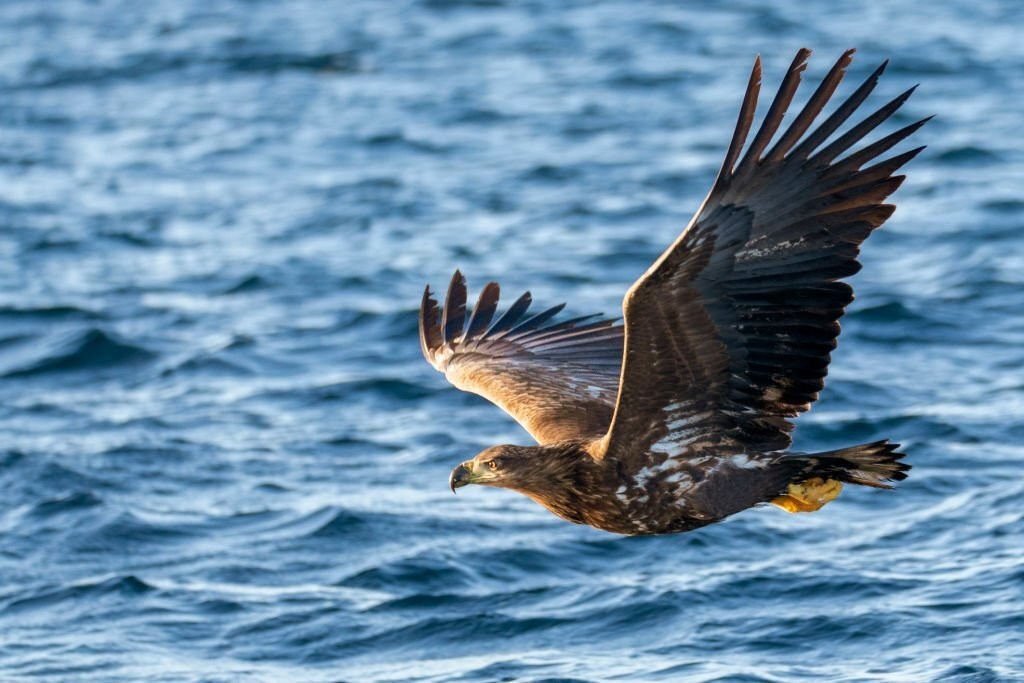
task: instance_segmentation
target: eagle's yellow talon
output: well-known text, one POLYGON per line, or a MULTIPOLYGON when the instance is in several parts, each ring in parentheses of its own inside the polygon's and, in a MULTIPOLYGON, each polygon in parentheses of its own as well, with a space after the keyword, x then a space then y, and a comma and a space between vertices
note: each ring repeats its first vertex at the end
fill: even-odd
POLYGON ((832 479, 824 480, 819 477, 815 477, 798 484, 790 484, 785 494, 771 501, 771 503, 791 513, 816 511, 837 497, 843 488, 841 482, 832 479))

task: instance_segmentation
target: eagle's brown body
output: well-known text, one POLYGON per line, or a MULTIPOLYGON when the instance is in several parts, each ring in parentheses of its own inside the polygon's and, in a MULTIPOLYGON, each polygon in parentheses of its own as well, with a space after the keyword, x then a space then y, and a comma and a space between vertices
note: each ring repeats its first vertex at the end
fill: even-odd
MULTIPOLYGON (((664 460, 636 473, 628 473, 620 461, 592 456, 596 442, 571 440, 535 447, 501 446, 486 450, 477 457, 482 464, 498 459, 503 476, 500 486, 521 492, 565 520, 611 532, 630 535, 670 534, 693 530, 760 503, 773 502, 786 493, 793 482, 804 482, 811 478, 883 486, 882 478, 902 478, 907 466, 897 462, 896 446, 882 441, 839 451, 815 454, 741 454, 725 459, 718 451, 703 457, 664 460), (879 478, 856 480, 858 468, 865 468, 879 478)), ((453 485, 458 485, 468 471, 465 463, 453 472, 453 485)), ((490 484, 485 478, 475 483, 490 484)))
MULTIPOLYGON (((527 476, 505 483, 504 487, 519 491, 565 520, 620 534, 661 534, 688 531, 721 519, 726 515, 713 512, 713 507, 695 497, 680 497, 675 486, 644 486, 625 476, 617 462, 592 458, 585 442, 567 441, 518 452, 505 446, 497 457, 510 460, 519 457, 531 460, 527 476)), ((761 500, 778 493, 778 485, 774 491, 764 491, 761 500)))
POLYGON ((496 446, 453 470, 451 487, 472 483, 513 488, 567 520, 622 534, 674 533, 694 529, 761 503, 787 499, 786 509, 813 510, 837 494, 840 481, 887 489, 907 471, 894 444, 879 442, 817 454, 790 453, 792 418, 809 408, 822 388, 843 312, 854 296, 842 279, 858 271, 859 246, 895 208, 882 202, 904 179, 892 174, 921 148, 878 162, 874 160, 924 124, 921 120, 851 154, 848 150, 897 110, 911 93, 907 91, 832 140, 833 135, 868 97, 882 71, 881 67, 823 122, 816 120, 842 78, 853 51, 846 52, 771 148, 810 51, 800 50, 758 132, 741 157, 755 110, 761 70, 756 62, 724 165, 707 199, 683 233, 627 292, 623 305, 625 325, 591 316, 550 324, 560 306, 528 318, 529 294, 522 296, 494 323, 499 287, 487 284, 467 321, 465 279, 456 271, 442 311, 427 288, 420 316, 421 343, 425 357, 457 387, 483 395, 515 417, 538 440, 539 446, 496 446))

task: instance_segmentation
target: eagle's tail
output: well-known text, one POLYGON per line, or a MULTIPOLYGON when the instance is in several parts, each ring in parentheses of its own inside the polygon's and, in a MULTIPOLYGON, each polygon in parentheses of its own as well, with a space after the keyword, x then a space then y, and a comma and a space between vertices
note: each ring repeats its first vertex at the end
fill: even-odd
POLYGON ((911 466, 901 461, 905 454, 898 452, 900 445, 884 440, 837 450, 812 454, 804 456, 812 465, 808 472, 812 476, 835 479, 842 482, 887 489, 892 488, 891 483, 905 479, 911 466))
POLYGON ((844 483, 849 483, 887 489, 892 488, 892 483, 906 478, 911 465, 901 462, 905 454, 898 452, 899 445, 884 440, 832 451, 809 454, 794 454, 785 456, 783 460, 789 461, 798 460, 805 464, 783 495, 770 502, 791 512, 807 512, 816 510, 837 497, 844 483))

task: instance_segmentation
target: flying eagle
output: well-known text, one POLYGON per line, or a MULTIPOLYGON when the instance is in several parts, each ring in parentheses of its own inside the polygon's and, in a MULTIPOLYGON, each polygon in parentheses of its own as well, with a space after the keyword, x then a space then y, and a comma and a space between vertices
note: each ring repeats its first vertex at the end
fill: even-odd
POLYGON ((677 533, 699 528, 761 503, 773 503, 792 512, 816 510, 837 496, 843 482, 887 489, 909 471, 896 444, 882 441, 819 453, 790 452, 792 419, 808 409, 822 388, 845 308, 854 299, 851 287, 840 280, 857 273, 860 244, 894 212, 894 205, 882 203, 905 179, 893 174, 924 147, 875 161, 929 120, 920 120, 848 154, 849 150, 896 111, 913 92, 913 87, 829 141, 872 92, 887 63, 883 64, 821 123, 816 121, 845 74, 854 50, 845 51, 777 142, 770 146, 796 91, 811 51, 798 51, 757 133, 743 154, 755 111, 761 80, 760 60, 756 58, 725 160, 711 190, 686 229, 627 292, 623 302, 623 324, 594 315, 552 323, 563 305, 529 316, 530 293, 522 295, 494 322, 500 286, 489 282, 467 317, 465 278, 456 270, 442 311, 427 286, 420 311, 420 341, 425 358, 456 387, 483 396, 513 416, 538 442, 537 446, 502 445, 489 448, 452 470, 451 489, 471 484, 504 487, 523 493, 561 518, 616 533, 635 535, 677 533))

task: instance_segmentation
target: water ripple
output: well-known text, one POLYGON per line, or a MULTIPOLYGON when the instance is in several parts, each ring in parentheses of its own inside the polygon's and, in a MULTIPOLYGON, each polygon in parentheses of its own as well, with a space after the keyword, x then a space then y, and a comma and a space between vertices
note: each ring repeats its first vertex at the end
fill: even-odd
POLYGON ((0 379, 0 494, 0 669, 10 679, 97 681, 261 680, 344 681, 1010 681, 1024 678, 1023 544, 1024 338, 1024 155, 1018 95, 1024 84, 1018 5, 1010 0, 861 6, 793 2, 692 5, 651 0, 562 3, 451 0, 249 3, 226 0, 138 3, 10 0, 0 8, 5 105, 0 113, 0 251, 0 379), (572 314, 619 311, 622 293, 684 226, 717 172, 751 59, 762 54, 767 94, 800 44, 817 50, 806 77, 814 82, 845 47, 860 47, 851 81, 891 57, 878 101, 921 83, 896 124, 938 114, 920 135, 929 148, 908 167, 893 219, 863 247, 856 291, 821 399, 795 432, 798 448, 816 450, 887 437, 903 443, 915 470, 895 493, 851 489, 814 516, 759 509, 684 537, 619 538, 560 522, 520 495, 496 490, 446 490, 449 468, 491 443, 526 443, 528 435, 480 398, 451 390, 419 357, 416 309, 425 282, 441 286, 458 266, 476 287, 498 279, 506 298, 529 289, 540 306, 566 302, 572 314))

